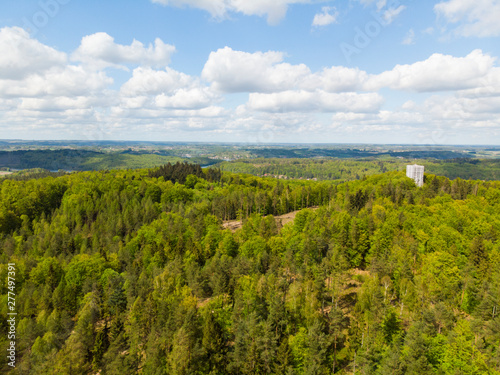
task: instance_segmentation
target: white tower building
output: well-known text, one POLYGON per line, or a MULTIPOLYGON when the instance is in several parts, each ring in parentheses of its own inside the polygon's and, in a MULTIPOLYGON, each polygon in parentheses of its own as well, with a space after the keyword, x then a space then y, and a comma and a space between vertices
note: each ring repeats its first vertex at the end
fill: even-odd
POLYGON ((418 187, 422 187, 424 182, 424 166, 423 166, 415 164, 413 165, 407 165, 406 173, 407 177, 412 178, 415 182, 418 187))

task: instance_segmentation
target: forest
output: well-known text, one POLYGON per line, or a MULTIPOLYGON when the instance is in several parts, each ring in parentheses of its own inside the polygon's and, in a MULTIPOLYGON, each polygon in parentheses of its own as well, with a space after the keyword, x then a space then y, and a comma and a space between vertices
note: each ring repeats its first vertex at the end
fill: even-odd
MULTIPOLYGON (((0 363, 0 372, 7 374, 249 374, 500 374, 500 181, 452 179, 426 172, 424 186, 419 188, 397 168, 370 175, 361 173, 354 181, 277 179, 177 163, 153 169, 102 170, 50 175, 35 174, 28 178, 0 178, 0 316, 1 332, 8 332, 8 303, 10 263, 15 266, 16 368, 10 367, 4 354, 0 363), (294 221, 285 224, 276 217, 294 212, 294 221), (242 223, 233 231, 224 224, 235 219, 242 223)), ((0 347, 7 348, 11 341, 2 333, 0 347)))
POLYGON ((365 175, 393 170, 401 170, 405 165, 419 160, 426 163, 431 173, 445 176, 452 179, 459 177, 463 179, 500 179, 497 174, 500 155, 499 149, 480 146, 398 145, 358 145, 272 144, 146 142, 94 141, 0 141, 0 170, 17 170, 41 168, 51 171, 63 170, 70 171, 88 171, 95 170, 153 168, 167 163, 186 162, 208 166, 218 164, 221 169, 238 173, 285 175, 290 178, 310 178, 342 180, 360 179, 365 175))
MULTIPOLYGON (((111 169, 125 169, 148 168, 159 166, 168 162, 173 163, 182 161, 186 159, 167 151, 157 152, 142 152, 126 149, 118 151, 104 152, 80 148, 78 149, 64 149, 46 150, 42 149, 30 150, 0 151, 0 168, 25 169, 29 169, 40 168, 50 170, 60 170, 81 171, 111 169)), ((205 157, 196 157, 188 159, 190 162, 205 165, 215 164, 215 162, 205 157)))
POLYGON ((272 176, 287 179, 301 179, 338 180, 342 181, 357 180, 370 175, 382 173, 389 171, 405 171, 408 164, 424 164, 427 172, 453 179, 457 178, 479 180, 500 180, 500 159, 483 159, 457 158, 445 160, 429 159, 406 159, 399 157, 386 157, 382 158, 337 159, 329 158, 317 158, 313 159, 293 158, 285 159, 271 158, 242 159, 229 162, 222 162, 216 165, 223 170, 238 173, 245 173, 263 176, 272 176))

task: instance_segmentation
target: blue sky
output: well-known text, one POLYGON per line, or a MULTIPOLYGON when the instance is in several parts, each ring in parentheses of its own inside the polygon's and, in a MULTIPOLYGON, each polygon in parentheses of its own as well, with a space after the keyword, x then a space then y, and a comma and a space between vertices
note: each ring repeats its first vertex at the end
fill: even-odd
POLYGON ((196 141, 275 142, 462 144, 500 144, 500 42, 500 0, 443 0, 439 1, 367 0, 331 1, 309 0, 124 0, 120 1, 74 0, 4 0, 0 5, 0 138, 196 141))

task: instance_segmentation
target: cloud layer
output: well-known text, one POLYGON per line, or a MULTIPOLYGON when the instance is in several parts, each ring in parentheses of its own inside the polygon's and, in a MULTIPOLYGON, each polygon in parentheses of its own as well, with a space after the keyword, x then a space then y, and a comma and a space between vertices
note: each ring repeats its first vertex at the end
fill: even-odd
POLYGON ((271 1, 265 0, 254 0, 250 1, 246 0, 152 0, 152 2, 167 6, 182 7, 188 7, 200 9, 209 12, 214 18, 224 18, 230 13, 241 13, 250 16, 266 16, 269 24, 276 24, 282 20, 286 14, 289 5, 296 4, 303 4, 312 3, 314 0, 275 0, 271 1))
MULTIPOLYGON (((334 141, 333 136, 374 132, 381 135, 403 129, 423 143, 437 142, 436 128, 449 135, 458 130, 471 132, 482 129, 494 135, 500 130, 500 72, 496 58, 480 50, 474 50, 464 56, 438 54, 376 74, 359 69, 337 65, 313 71, 306 64, 289 64, 283 51, 238 51, 226 46, 210 53, 199 76, 187 74, 168 66, 176 48, 159 39, 148 45, 134 40, 124 45, 116 43, 109 34, 99 33, 85 36, 72 53, 61 52, 32 38, 22 28, 0 28, 0 48, 8 53, 0 55, 0 128, 4 134, 63 134, 62 138, 116 138, 126 134, 133 135, 148 134, 149 139, 167 139, 167 134, 210 134, 218 139, 251 140, 254 134, 273 134, 267 141, 277 141, 282 137, 303 134, 306 140, 334 141), (419 93, 421 100, 407 100, 401 106, 387 106, 388 96, 395 95, 402 97, 419 93), (420 133, 429 135, 427 141, 420 133)), ((441 138, 442 143, 454 140, 441 138)))
POLYGON ((0 29, 0 79, 21 79, 33 73, 42 73, 51 68, 58 66, 63 66, 66 62, 67 58, 66 54, 59 52, 54 49, 42 44, 36 40, 30 38, 29 34, 24 30, 17 27, 5 28, 0 29))
POLYGON ((337 22, 337 17, 338 19, 339 14, 335 7, 323 7, 321 13, 317 13, 314 17, 313 22, 313 26, 319 27, 320 26, 326 26, 337 22))
POLYGON ((461 35, 467 37, 487 37, 500 36, 500 2, 496 0, 450 0, 436 4, 434 9, 437 14, 451 24, 455 34, 461 35))
POLYGON ((157 38, 154 43, 154 45, 150 44, 147 48, 140 42, 135 40, 129 45, 124 45, 116 44, 113 37, 103 32, 99 32, 83 38, 79 47, 72 55, 72 60, 100 68, 111 66, 118 66, 124 64, 133 64, 160 67, 166 67, 170 62, 171 56, 175 51, 175 47, 164 43, 163 41, 157 38))

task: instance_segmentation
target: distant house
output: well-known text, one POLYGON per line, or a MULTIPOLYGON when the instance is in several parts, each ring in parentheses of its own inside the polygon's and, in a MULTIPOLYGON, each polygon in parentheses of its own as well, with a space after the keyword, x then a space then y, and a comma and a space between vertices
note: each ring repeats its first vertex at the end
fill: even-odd
POLYGON ((413 165, 407 165, 406 173, 407 177, 412 178, 415 182, 418 187, 422 187, 424 182, 424 166, 423 166, 415 164, 413 165))

